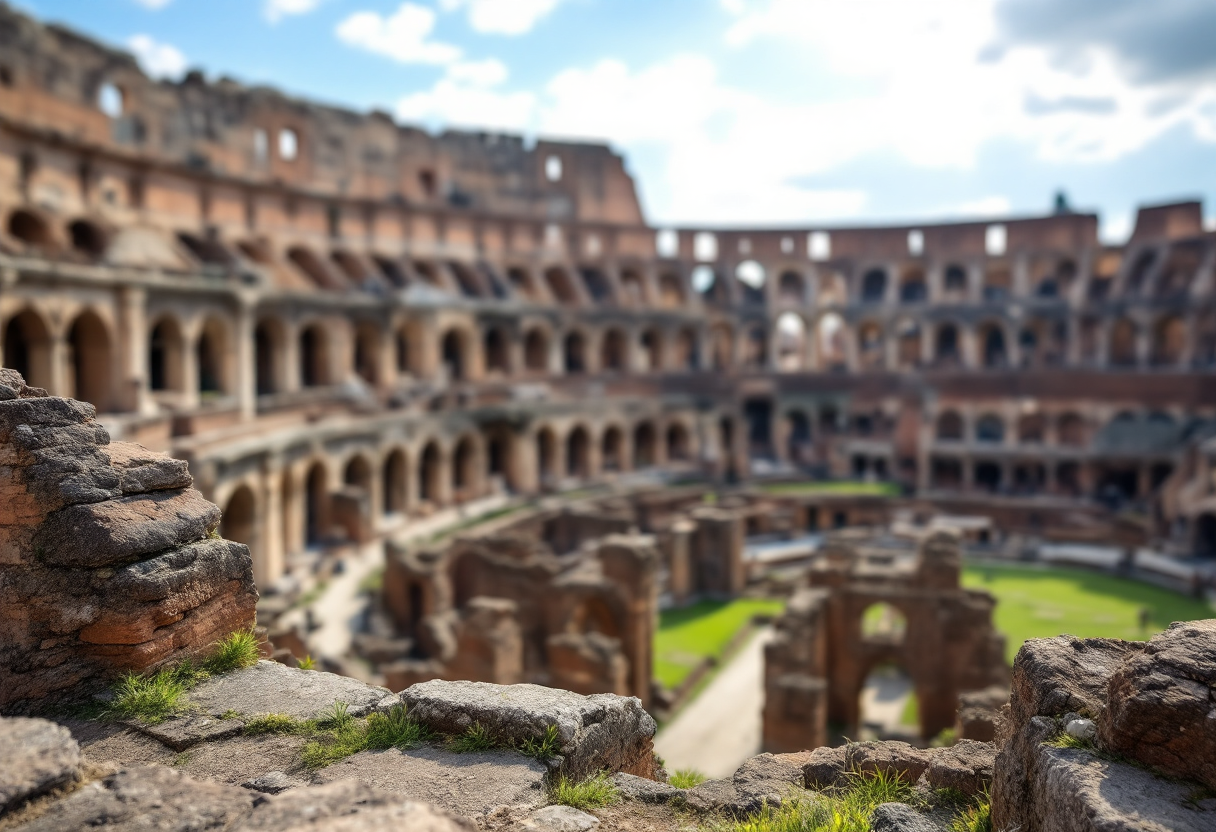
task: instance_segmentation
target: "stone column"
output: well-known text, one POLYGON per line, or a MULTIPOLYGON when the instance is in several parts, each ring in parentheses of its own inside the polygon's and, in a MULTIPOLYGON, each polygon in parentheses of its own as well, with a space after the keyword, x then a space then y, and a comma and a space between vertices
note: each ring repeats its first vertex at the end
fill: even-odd
POLYGON ((234 329, 236 370, 235 374, 236 394, 241 420, 246 421, 256 419, 256 403, 257 399, 256 380, 255 319, 253 298, 247 295, 243 295, 238 298, 234 329))
POLYGON ((118 333, 119 371, 116 376, 121 388, 112 394, 112 399, 120 409, 131 412, 142 412, 146 403, 150 380, 147 367, 148 353, 146 346, 148 342, 146 311, 146 291, 142 287, 124 286, 119 290, 118 333))

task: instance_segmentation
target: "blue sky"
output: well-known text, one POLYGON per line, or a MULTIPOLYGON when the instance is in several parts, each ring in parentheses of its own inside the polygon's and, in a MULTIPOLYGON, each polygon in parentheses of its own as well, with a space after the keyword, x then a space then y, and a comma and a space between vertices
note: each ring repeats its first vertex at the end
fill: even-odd
POLYGON ((843 224, 1043 212, 1060 188, 1078 208, 1101 212, 1104 236, 1115 241, 1128 232, 1135 204, 1201 197, 1216 216, 1216 6, 1212 0, 604 0, 74 0, 17 0, 24 10, 133 50, 150 73, 177 78, 188 66, 358 109, 379 108, 430 128, 483 127, 535 135, 606 140, 627 156, 653 224, 843 224))

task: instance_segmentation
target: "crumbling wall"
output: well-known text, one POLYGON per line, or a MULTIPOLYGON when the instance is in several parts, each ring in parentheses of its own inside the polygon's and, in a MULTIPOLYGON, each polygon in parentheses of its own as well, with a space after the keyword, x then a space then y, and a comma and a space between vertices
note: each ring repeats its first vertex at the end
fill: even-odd
POLYGON ((248 548, 217 537, 220 510, 195 491, 185 463, 128 443, 111 443, 91 404, 46 395, 10 370, 0 370, 0 713, 20 713, 100 687, 122 671, 145 671, 165 663, 204 655, 218 639, 254 623, 257 597, 248 548))

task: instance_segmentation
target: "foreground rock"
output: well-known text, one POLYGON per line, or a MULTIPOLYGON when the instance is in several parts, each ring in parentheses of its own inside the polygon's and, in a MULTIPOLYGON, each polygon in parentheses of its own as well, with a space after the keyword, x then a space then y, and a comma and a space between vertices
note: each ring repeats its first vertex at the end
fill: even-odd
POLYGON ((573 779, 581 779, 602 770, 627 773, 657 779, 659 769, 652 750, 656 724, 637 698, 605 694, 585 696, 568 691, 529 684, 503 685, 475 682, 452 682, 436 680, 413 685, 400 694, 412 718, 438 732, 455 736, 478 724, 489 731, 498 742, 509 743, 543 739, 551 727, 556 729, 560 749, 562 773, 573 779))
POLYGON ((969 796, 980 795, 992 781, 996 748, 990 743, 961 740, 953 746, 943 748, 921 749, 899 741, 853 743, 836 748, 820 748, 809 754, 802 769, 805 787, 819 789, 846 784, 853 771, 869 774, 880 772, 889 776, 896 776, 910 784, 921 784, 930 789, 955 789, 969 796))
POLYGON ((59 699, 79 698, 104 687, 121 671, 143 672, 173 661, 203 658, 220 638, 253 624, 257 598, 247 547, 215 538, 220 511, 193 489, 185 464, 135 445, 112 443, 90 404, 54 397, 26 386, 18 373, 0 369, 0 714, 37 711, 59 699))
POLYGON ((67 729, 45 720, 20 718, 16 719, 0 719, 0 816, 23 802, 74 782, 79 774, 81 763, 79 748, 67 729))

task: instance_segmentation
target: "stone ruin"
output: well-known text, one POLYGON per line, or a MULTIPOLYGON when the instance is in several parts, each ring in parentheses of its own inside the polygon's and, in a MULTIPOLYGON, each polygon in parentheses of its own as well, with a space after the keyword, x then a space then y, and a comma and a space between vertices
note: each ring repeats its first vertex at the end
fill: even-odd
POLYGON ((502 528, 430 548, 389 544, 381 600, 386 628, 356 640, 356 649, 374 664, 388 686, 397 688, 434 678, 502 683, 533 682, 585 693, 609 692, 635 696, 649 707, 653 697, 652 650, 660 593, 681 604, 701 595, 732 597, 744 588, 742 510, 701 505, 700 492, 673 495, 651 492, 533 513, 502 528))
POLYGON ((27 386, 20 375, 7 368, 0 373, 0 714, 42 709, 49 701, 77 696, 101 687, 121 672, 140 672, 201 655, 222 636, 254 625, 257 594, 247 547, 218 537, 220 510, 195 491, 186 463, 129 443, 112 443, 88 403, 48 396, 44 390, 27 386))
POLYGON ((774 638, 765 648, 765 693, 763 740, 766 751, 792 751, 829 745, 828 724, 840 725, 848 736, 857 736, 860 720, 860 696, 868 674, 879 665, 895 663, 911 677, 919 705, 921 736, 927 738, 955 725, 961 694, 994 686, 1007 687, 1008 671, 1004 658, 1005 640, 991 622, 996 601, 988 592, 960 587, 961 550, 957 539, 947 533, 934 533, 921 541, 915 558, 863 551, 864 537, 840 534, 828 541, 807 573, 808 586, 795 592, 782 616, 776 620, 774 638), (867 613, 878 604, 897 612, 906 625, 867 633, 867 613))

